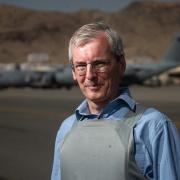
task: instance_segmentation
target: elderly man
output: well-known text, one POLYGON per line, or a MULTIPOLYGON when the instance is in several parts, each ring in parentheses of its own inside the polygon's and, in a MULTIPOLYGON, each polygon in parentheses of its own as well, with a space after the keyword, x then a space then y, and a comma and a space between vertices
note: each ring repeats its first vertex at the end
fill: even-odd
POLYGON ((72 72, 74 80, 76 80, 81 90, 85 97, 85 99, 75 111, 75 113, 66 119, 62 124, 57 134, 55 148, 54 161, 51 179, 54 180, 139 180, 143 179, 164 180, 180 180, 180 139, 178 131, 174 125, 164 114, 153 108, 145 108, 134 101, 127 88, 121 87, 121 83, 125 70, 126 64, 124 56, 122 41, 118 34, 106 24, 100 22, 85 25, 78 29, 73 35, 70 41, 69 48, 69 59, 72 66, 72 72))

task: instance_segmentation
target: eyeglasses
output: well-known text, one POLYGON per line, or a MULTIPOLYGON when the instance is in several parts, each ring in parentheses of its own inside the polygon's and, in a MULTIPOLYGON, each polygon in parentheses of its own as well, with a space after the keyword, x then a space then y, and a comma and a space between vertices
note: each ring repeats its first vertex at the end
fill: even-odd
POLYGON ((109 69, 109 65, 111 64, 110 60, 96 60, 96 61, 89 63, 80 62, 78 63, 72 64, 72 67, 77 74, 81 76, 84 76, 86 73, 87 69, 87 65, 90 64, 93 69, 94 71, 95 69, 95 72, 99 73, 103 73, 108 71, 109 69))

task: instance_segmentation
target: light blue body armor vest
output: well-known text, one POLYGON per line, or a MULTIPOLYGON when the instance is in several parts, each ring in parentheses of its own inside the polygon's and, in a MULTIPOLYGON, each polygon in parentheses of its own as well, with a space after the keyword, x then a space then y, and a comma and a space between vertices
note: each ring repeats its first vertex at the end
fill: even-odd
POLYGON ((137 106, 136 113, 131 112, 124 118, 120 120, 103 120, 99 119, 95 120, 89 120, 77 121, 73 126, 71 130, 65 137, 62 142, 61 147, 61 180, 145 180, 139 169, 136 164, 133 151, 134 146, 133 135, 133 129, 136 123, 140 118, 144 110, 144 108, 137 106))

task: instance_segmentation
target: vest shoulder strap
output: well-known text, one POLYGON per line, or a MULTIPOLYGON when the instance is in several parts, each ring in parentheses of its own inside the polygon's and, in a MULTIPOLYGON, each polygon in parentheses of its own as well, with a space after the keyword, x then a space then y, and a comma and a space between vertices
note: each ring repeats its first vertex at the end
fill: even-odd
POLYGON ((137 122, 142 116, 145 111, 147 108, 144 106, 137 104, 134 112, 130 110, 127 113, 124 117, 123 119, 124 123, 128 125, 130 128, 134 127, 134 126, 137 122))

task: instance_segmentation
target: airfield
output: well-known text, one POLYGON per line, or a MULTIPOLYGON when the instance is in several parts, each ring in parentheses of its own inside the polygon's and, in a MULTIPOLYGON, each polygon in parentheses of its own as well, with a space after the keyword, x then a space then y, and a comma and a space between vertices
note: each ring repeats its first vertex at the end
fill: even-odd
MULTIPOLYGON (((1 141, 0 150, 0 180, 49 180, 52 166, 54 144, 56 133, 62 121, 63 120, 72 113, 75 108, 81 102, 83 98, 77 86, 70 90, 62 89, 45 90, 37 89, 36 90, 30 89, 9 89, 0 91, 0 143, 1 141)), ((157 108, 169 116, 180 130, 180 113, 179 109, 180 105, 180 86, 171 86, 151 88, 139 86, 132 86, 130 89, 133 97, 139 102, 149 107, 155 107, 157 108)))

